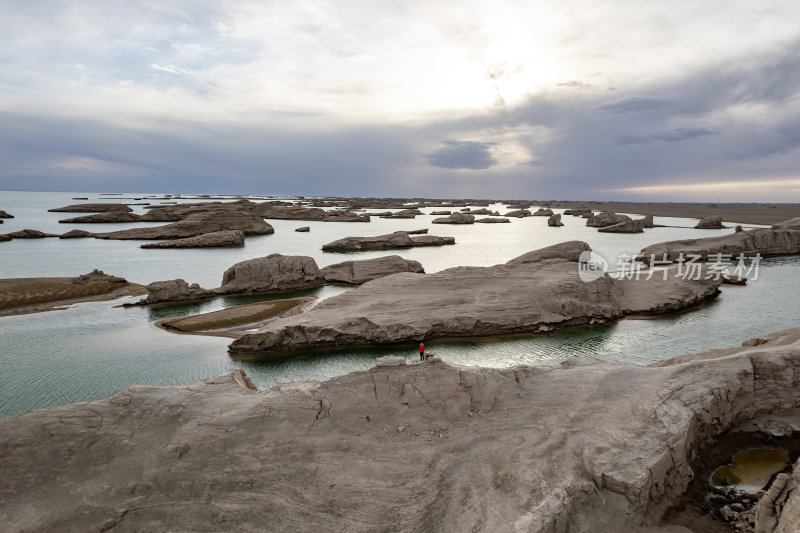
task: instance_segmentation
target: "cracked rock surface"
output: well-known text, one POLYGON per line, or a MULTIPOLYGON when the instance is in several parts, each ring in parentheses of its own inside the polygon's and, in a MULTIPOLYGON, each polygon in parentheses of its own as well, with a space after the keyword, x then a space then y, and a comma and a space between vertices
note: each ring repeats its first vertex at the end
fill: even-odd
MULTIPOLYGON (((103 400, 43 409, 0 420, 0 510, 4 531, 265 531, 516 531, 550 533, 639 532, 686 532, 683 527, 658 525, 663 513, 684 492, 693 475, 689 463, 699 446, 733 427, 759 417, 797 412, 800 381, 800 331, 800 327, 740 348, 705 352, 647 368, 613 364, 590 358, 570 359, 557 364, 496 369, 451 366, 443 362, 381 366, 320 382, 287 383, 258 392, 240 368, 193 385, 176 387, 130 386, 103 400)), ((784 501, 779 522, 796 529, 794 493, 783 500, 777 488, 772 501, 784 501)))

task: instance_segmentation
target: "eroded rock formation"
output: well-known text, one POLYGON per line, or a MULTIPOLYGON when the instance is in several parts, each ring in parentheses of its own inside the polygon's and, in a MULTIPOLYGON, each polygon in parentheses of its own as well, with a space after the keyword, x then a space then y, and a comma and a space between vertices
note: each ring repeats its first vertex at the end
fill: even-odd
POLYGON ((225 271, 221 286, 215 292, 222 294, 272 292, 288 291, 324 285, 325 281, 314 259, 306 256, 286 256, 279 254, 272 254, 267 256, 237 263, 225 271))
POLYGON ((424 269, 419 262, 405 259, 397 255, 394 255, 359 261, 347 261, 322 268, 321 273, 327 283, 343 283, 353 285, 359 285, 371 280, 402 272, 424 273, 424 269))
POLYGON ((697 229, 722 229, 726 227, 722 223, 722 216, 710 216, 700 220, 695 227, 697 229))
POLYGON ((151 249, 168 248, 189 248, 212 247, 239 246, 244 246, 244 232, 240 230, 234 231, 221 231, 201 234, 195 237, 191 237, 141 245, 141 248, 151 249))
POLYGON ((245 235, 262 234, 274 234, 274 229, 259 216, 243 214, 235 211, 220 211, 218 212, 209 212, 193 213, 178 221, 161 226, 137 228, 106 233, 99 233, 95 235, 99 239, 108 239, 131 240, 138 239, 148 240, 165 239, 176 239, 192 237, 214 232, 238 230, 243 231, 245 235))
MULTIPOLYGON (((549 331, 568 326, 600 323, 620 318, 628 314, 655 314, 680 310, 717 295, 721 280, 690 280, 671 273, 665 282, 658 276, 650 280, 618 280, 606 275, 588 283, 580 279, 574 257, 575 245, 563 248, 570 258, 534 261, 515 259, 506 264, 489 267, 455 267, 432 274, 402 273, 380 279, 328 299, 302 315, 276 321, 233 342, 229 347, 231 353, 271 353, 335 346, 400 343, 447 337, 480 337, 549 331)), ((556 248, 543 253, 555 253, 556 248)))
POLYGON ((404 248, 408 248, 418 246, 435 246, 455 244, 455 239, 452 237, 443 237, 427 235, 411 236, 409 232, 399 231, 391 234, 369 237, 348 237, 325 244, 322 248, 323 251, 355 251, 382 250, 404 248))
POLYGON ((475 215, 468 213, 462 213, 456 212, 446 217, 438 218, 434 219, 431 223, 436 224, 470 224, 474 223, 475 219, 475 215))
MULTIPOLYGON (((547 365, 496 369, 452 366, 442 362, 406 365, 404 358, 383 359, 380 366, 320 382, 287 383, 259 392, 242 370, 236 369, 187 387, 130 386, 103 400, 43 409, 0 420, 0 508, 5 532, 56 530, 95 531, 114 529, 133 531, 170 530, 305 531, 472 531, 677 533, 686 529, 658 525, 666 509, 675 504, 692 479, 691 459, 705 443, 755 417, 797 415, 800 374, 800 330, 794 330, 758 345, 698 354, 653 367, 632 367, 581 357, 547 365)), ((777 488, 771 501, 783 503, 777 520, 761 531, 793 532, 797 526, 797 491, 777 488)))
POLYGON ((800 254, 800 230, 759 228, 720 236, 698 239, 690 239, 664 242, 646 247, 640 253, 641 259, 649 261, 652 255, 658 260, 666 254, 667 259, 677 261, 682 254, 686 257, 691 254, 700 256, 704 260, 719 254, 731 254, 736 255, 743 253, 749 256, 759 254, 763 257, 772 256, 800 254))
POLYGON ((626 215, 621 215, 611 212, 603 212, 599 214, 591 216, 586 222, 586 226, 600 228, 610 226, 632 220, 631 218, 626 215))
POLYGON ((599 232, 620 233, 639 233, 643 232, 645 227, 648 227, 646 219, 640 219, 638 220, 630 220, 611 225, 597 228, 599 232))

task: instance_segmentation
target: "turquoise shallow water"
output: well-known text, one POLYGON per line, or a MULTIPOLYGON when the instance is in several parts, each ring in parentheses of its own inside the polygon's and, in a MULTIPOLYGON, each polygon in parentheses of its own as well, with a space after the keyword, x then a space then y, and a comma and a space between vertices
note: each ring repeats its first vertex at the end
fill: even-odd
MULTIPOLYGON (((78 304, 67 310, 0 318, 0 417, 44 406, 102 398, 131 383, 162 384, 189 384, 238 365, 246 370, 260 388, 291 380, 323 379, 373 365, 375 356, 401 352, 398 348, 310 355, 279 361, 238 362, 229 358, 226 349, 229 339, 174 334, 156 328, 152 323, 166 316, 209 311, 252 299, 220 299, 199 305, 163 307, 156 309, 114 307, 121 301, 78 304)), ((457 265, 490 265, 504 262, 523 253, 564 240, 582 239, 611 259, 622 253, 634 254, 648 244, 673 239, 722 234, 733 230, 694 231, 694 220, 655 218, 657 223, 684 227, 655 228, 635 235, 605 234, 584 226, 584 220, 566 216, 564 228, 547 228, 545 218, 512 219, 511 224, 462 226, 430 225, 431 215, 411 220, 374 219, 369 223, 329 223, 269 220, 276 230, 275 235, 248 237, 244 248, 208 250, 141 250, 137 241, 66 240, 18 240, 0 244, 0 277, 74 276, 96 268, 142 283, 178 277, 209 287, 218 286, 224 270, 235 262, 272 253, 311 255, 322 266, 345 260, 379 256, 387 253, 331 254, 320 252, 321 244, 349 235, 375 235, 402 229, 428 228, 431 234, 456 236, 456 246, 398 251, 399 255, 420 261, 429 273, 457 265), (311 225, 311 233, 294 233, 294 227, 311 225)), ((753 336, 799 325, 800 305, 794 288, 800 268, 798 257, 762 260, 759 279, 744 287, 725 286, 716 302, 692 312, 651 320, 627 320, 606 326, 576 329, 552 334, 487 342, 431 343, 429 347, 452 363, 499 367, 590 355, 626 363, 645 364, 704 349, 734 346, 753 336)), ((16 216, 0 226, 0 233, 26 228, 62 233, 76 227, 99 231, 100 225, 63 225, 57 220, 74 216, 69 213, 47 213, 46 209, 78 202, 71 197, 100 198, 96 193, 36 193, 0 192, 0 208, 16 216)), ((325 298, 347 289, 326 287, 305 293, 325 298)), ((102 225, 103 230, 137 225, 102 225)))

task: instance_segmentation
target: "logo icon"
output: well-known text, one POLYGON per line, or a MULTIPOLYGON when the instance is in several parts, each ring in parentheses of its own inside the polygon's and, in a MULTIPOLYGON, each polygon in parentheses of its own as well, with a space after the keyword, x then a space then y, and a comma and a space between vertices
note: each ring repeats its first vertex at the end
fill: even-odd
POLYGON ((608 270, 608 261, 600 254, 593 251, 585 251, 580 254, 578 262, 578 270, 580 279, 585 282, 591 282, 603 277, 608 270))

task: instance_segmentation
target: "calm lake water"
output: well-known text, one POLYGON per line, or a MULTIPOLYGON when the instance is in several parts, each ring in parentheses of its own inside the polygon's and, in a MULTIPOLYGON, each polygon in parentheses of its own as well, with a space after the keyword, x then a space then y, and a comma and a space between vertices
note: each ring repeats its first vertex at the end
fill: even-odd
MULTIPOLYGON (((141 241, 63 240, 56 239, 22 240, 0 243, 0 277, 75 276, 97 268, 142 284, 180 277, 208 288, 219 286, 224 270, 236 262, 275 253, 312 256, 321 267, 350 259, 364 259, 393 253, 421 262, 428 273, 459 265, 487 266, 501 263, 532 250, 571 239, 584 240, 612 261, 620 254, 634 255, 646 245, 668 240, 725 234, 733 230, 693 230, 696 220, 656 217, 655 223, 678 227, 652 228, 641 234, 606 234, 586 227, 583 219, 565 216, 563 228, 549 228, 544 217, 513 219, 509 224, 431 225, 432 215, 423 215, 413 219, 374 219, 369 223, 337 223, 267 220, 276 229, 273 235, 247 237, 244 248, 181 250, 142 250, 141 241), (456 237, 457 245, 384 252, 333 254, 320 251, 324 243, 347 236, 366 236, 428 227, 431 234, 456 237), (310 233, 295 233, 294 228, 308 225, 310 233)), ((154 322, 167 316, 209 311, 255 300, 251 297, 219 299, 199 304, 149 308, 118 308, 119 304, 130 299, 80 304, 66 310, 11 317, 0 317, 0 417, 46 406, 102 398, 132 383, 167 385, 189 384, 234 367, 243 367, 260 389, 285 381, 323 379, 372 366, 376 356, 403 352, 393 349, 327 353, 276 361, 238 362, 228 356, 226 347, 230 339, 174 334, 155 327, 154 322)), ((627 320, 609 325, 492 342, 430 343, 428 347, 451 363, 498 367, 553 361, 573 356, 592 356, 633 364, 647 364, 685 353, 736 345, 753 336, 799 325, 800 307, 794 288, 800 269, 799 258, 763 259, 757 280, 744 287, 724 286, 722 295, 713 303, 692 312, 651 320, 627 320)), ((79 202, 72 197, 88 197, 90 202, 135 202, 146 194, 101 196, 96 193, 48 193, 0 192, 0 208, 16 216, 0 226, 0 234, 27 228, 60 234, 76 227, 93 231, 138 227, 149 224, 60 224, 58 220, 81 215, 70 213, 47 213, 47 209, 79 202)), ((303 292, 324 299, 348 289, 330 286, 303 292)), ((490 207, 504 213, 506 206, 499 204, 490 207)), ((146 199, 154 205, 168 200, 146 199)), ((143 206, 133 206, 136 212, 144 212, 143 206)))

